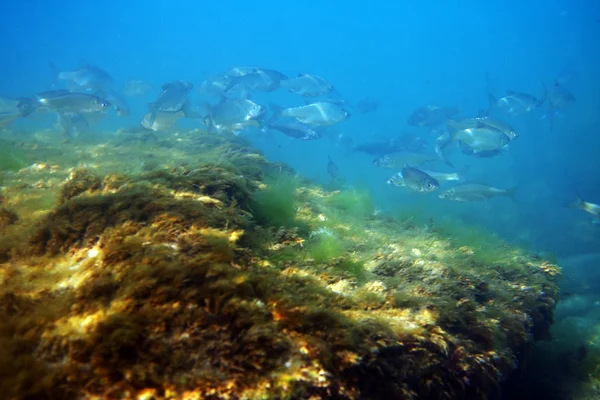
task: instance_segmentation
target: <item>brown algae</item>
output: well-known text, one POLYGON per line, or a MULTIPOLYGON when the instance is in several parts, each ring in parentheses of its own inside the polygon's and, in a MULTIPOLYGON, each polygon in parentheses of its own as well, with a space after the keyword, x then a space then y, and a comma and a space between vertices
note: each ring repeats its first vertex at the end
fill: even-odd
POLYGON ((196 130, 175 133, 168 148, 119 136, 111 143, 65 143, 59 155, 49 140, 27 143, 28 156, 47 160, 18 171, 2 171, 0 225, 0 389, 6 398, 43 399, 115 398, 158 399, 459 398, 479 399, 495 391, 533 341, 548 334, 557 293, 558 267, 506 245, 488 258, 466 244, 459 246, 435 229, 418 227, 375 215, 369 195, 360 191, 328 192, 269 162, 239 137, 215 136, 196 130), (122 160, 136 160, 125 166, 122 160))

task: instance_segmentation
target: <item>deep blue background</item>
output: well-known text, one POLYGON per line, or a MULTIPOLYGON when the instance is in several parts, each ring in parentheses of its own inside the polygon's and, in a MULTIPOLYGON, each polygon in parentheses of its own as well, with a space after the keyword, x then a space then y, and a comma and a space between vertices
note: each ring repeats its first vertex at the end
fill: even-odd
MULTIPOLYGON (((577 67, 580 76, 568 87, 578 100, 558 117, 551 133, 541 111, 507 120, 521 132, 521 139, 511 144, 511 153, 495 159, 478 160, 451 155, 458 165, 470 165, 471 179, 501 187, 519 186, 516 203, 501 198, 482 204, 458 204, 441 201, 436 195, 421 196, 384 185, 385 179, 394 172, 371 168, 369 157, 350 152, 334 140, 298 143, 281 136, 268 141, 256 133, 249 135, 271 160, 284 160, 311 178, 327 183, 326 166, 329 153, 351 184, 369 187, 383 211, 419 212, 422 217, 451 218, 490 227, 509 240, 526 243, 538 250, 564 255, 597 251, 600 247, 600 227, 592 225, 589 214, 562 206, 575 196, 576 187, 587 200, 600 203, 600 50, 600 13, 598 1, 421 1, 385 2, 341 1, 251 2, 149 1, 55 2, 24 0, 4 3, 0 33, 0 95, 23 96, 47 89, 51 79, 48 60, 65 69, 74 69, 82 59, 108 70, 119 86, 128 78, 144 79, 157 85, 179 78, 199 84, 208 77, 236 65, 255 65, 276 69, 292 76, 301 71, 327 77, 345 97, 353 101, 368 97, 382 101, 382 106, 373 114, 355 115, 334 129, 357 143, 411 131, 432 140, 436 136, 426 130, 408 126, 405 119, 415 108, 428 104, 459 106, 467 116, 487 106, 487 72, 497 96, 510 89, 542 96, 542 81, 549 85, 568 61, 577 67)), ((134 115, 124 119, 112 118, 110 127, 138 125, 150 98, 132 100, 134 115)), ((282 92, 255 99, 287 105, 301 104, 303 100, 282 92)))

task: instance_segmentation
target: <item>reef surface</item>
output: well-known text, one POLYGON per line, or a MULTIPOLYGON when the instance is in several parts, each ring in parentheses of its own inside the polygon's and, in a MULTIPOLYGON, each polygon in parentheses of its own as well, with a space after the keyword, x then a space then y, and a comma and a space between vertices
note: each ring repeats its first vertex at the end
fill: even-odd
POLYGON ((8 399, 439 399, 480 399, 498 396, 502 382, 534 341, 547 336, 552 322, 560 270, 556 265, 480 231, 461 226, 414 223, 411 218, 392 218, 378 214, 367 192, 350 188, 328 191, 295 175, 286 165, 270 163, 244 139, 191 130, 151 136, 126 132, 59 143, 50 131, 14 140, 15 132, 3 131, 3 151, 10 155, 10 165, 3 165, 0 179, 0 392, 8 399))

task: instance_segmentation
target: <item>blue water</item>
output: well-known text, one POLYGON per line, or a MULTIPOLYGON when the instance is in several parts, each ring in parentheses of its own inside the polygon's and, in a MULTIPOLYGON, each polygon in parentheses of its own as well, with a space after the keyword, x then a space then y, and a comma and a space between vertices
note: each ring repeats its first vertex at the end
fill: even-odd
MULTIPOLYGON (((233 66, 250 65, 278 70, 291 77, 299 73, 311 73, 328 79, 345 99, 355 102, 368 97, 382 103, 373 113, 357 114, 333 128, 335 136, 317 141, 298 141, 280 134, 267 138, 259 131, 243 133, 273 161, 285 161, 303 175, 325 185, 330 179, 326 171, 328 155, 338 164, 347 185, 371 191, 380 211, 394 215, 415 213, 415 217, 479 226, 497 233, 500 237, 544 254, 554 254, 565 261, 566 290, 585 290, 583 304, 594 304, 598 282, 585 286, 572 283, 597 279, 597 254, 600 250, 600 226, 593 223, 591 214, 563 206, 579 194, 588 201, 600 204, 600 2, 591 0, 471 1, 295 1, 226 2, 184 1, 59 1, 23 0, 4 3, 0 31, 0 96, 25 97, 48 89, 52 83, 49 60, 64 70, 76 69, 82 59, 109 71, 117 88, 130 78, 148 81, 156 87, 179 78, 199 85, 204 80, 233 66), (456 167, 469 166, 469 180, 503 188, 517 187, 516 200, 500 198, 481 203, 458 203, 443 201, 434 194, 420 195, 384 184, 395 171, 373 167, 369 156, 351 151, 338 137, 351 138, 355 145, 406 133, 417 134, 432 143, 436 136, 427 129, 409 126, 406 119, 415 108, 430 104, 461 108, 461 116, 472 116, 488 106, 487 93, 491 90, 499 97, 508 89, 543 97, 543 83, 550 86, 565 65, 572 65, 579 75, 567 85, 577 101, 554 118, 553 130, 543 118, 545 107, 520 117, 496 115, 516 128, 522 136, 510 144, 510 153, 492 159, 478 159, 450 153, 456 167)), ((121 119, 114 114, 96 127, 102 132, 137 126, 157 92, 145 96, 128 100, 133 114, 121 119)), ((262 104, 301 105, 304 99, 281 90, 275 93, 257 93, 252 99, 262 104)), ((52 127, 53 120, 16 120, 15 131, 52 127)), ((219 101, 193 93, 192 102, 219 101)), ((198 121, 181 121, 183 127, 202 127, 198 121)), ((563 332, 571 332, 569 326, 562 325, 563 332)))
MULTIPOLYGON (((75 69, 82 59, 109 71, 118 86, 130 78, 143 79, 157 86, 178 78, 196 83, 236 65, 254 65, 275 69, 291 76, 303 71, 327 78, 347 100, 356 101, 367 97, 382 102, 374 113, 357 114, 335 127, 336 132, 359 143, 409 132, 434 140, 435 136, 426 129, 408 126, 406 119, 415 108, 429 104, 460 107, 466 117, 487 106, 487 92, 491 89, 499 96, 508 88, 542 97, 544 81, 548 86, 567 63, 576 67, 579 76, 569 86, 577 101, 555 118, 553 131, 542 117, 546 108, 506 120, 521 133, 521 138, 510 145, 510 154, 485 160, 452 155, 457 165, 470 165, 469 179, 504 188, 518 186, 517 201, 498 199, 479 204, 446 203, 435 196, 419 196, 384 184, 393 171, 374 168, 366 155, 351 152, 334 139, 302 143, 281 135, 269 141, 256 132, 247 134, 271 160, 287 162, 302 174, 325 184, 329 178, 325 170, 329 154, 338 164, 349 185, 369 188, 382 211, 392 213, 419 205, 419 211, 437 219, 450 217, 494 230, 510 241, 525 244, 535 250, 565 256, 596 251, 600 243, 600 227, 593 225, 591 216, 582 211, 565 208, 564 203, 573 199, 577 189, 587 201, 600 202, 599 175, 600 127, 600 9, 598 1, 568 1, 436 2, 432 1, 370 4, 356 1, 248 2, 143 1, 115 2, 91 2, 73 1, 49 2, 29 0, 4 5, 1 39, 0 94, 9 97, 25 96, 48 89, 51 79, 48 60, 65 69, 75 69)), ((103 129, 136 126, 155 94, 130 100, 133 114, 125 118, 112 117, 100 123, 103 129)), ((303 99, 281 91, 256 95, 254 101, 275 102, 285 106, 302 104, 303 99)), ((18 121, 17 126, 35 126, 36 122, 18 121)))

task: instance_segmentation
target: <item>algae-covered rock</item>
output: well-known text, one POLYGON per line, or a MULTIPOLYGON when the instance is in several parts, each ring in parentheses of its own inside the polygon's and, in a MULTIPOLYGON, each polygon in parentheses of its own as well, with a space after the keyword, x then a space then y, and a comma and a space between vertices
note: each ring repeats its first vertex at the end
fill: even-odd
POLYGON ((0 139, 0 173, 3 171, 17 171, 22 168, 26 166, 28 162, 27 158, 27 154, 24 150, 17 147, 12 143, 6 140, 0 139))
MULTIPOLYGON (((10 398, 282 399, 334 398, 338 399, 447 398, 479 399, 498 392, 503 378, 514 369, 518 354, 547 333, 553 317, 559 268, 510 246, 495 247, 494 254, 480 254, 467 243, 457 243, 434 227, 419 228, 376 216, 369 195, 359 191, 329 193, 309 183, 300 185, 282 172, 283 180, 260 181, 277 170, 238 139, 194 133, 182 149, 175 143, 164 155, 156 149, 152 169, 110 169, 111 152, 102 153, 85 169, 34 170, 9 178, 5 184, 9 193, 8 229, 0 231, 0 320, 0 391, 10 398), (52 208, 28 213, 21 187, 51 173, 63 182, 43 189, 61 198, 52 208), (173 151, 180 151, 183 164, 168 165, 173 151), (13 210, 20 218, 9 218, 13 210)), ((137 146, 120 142, 118 151, 135 153, 137 146)))

